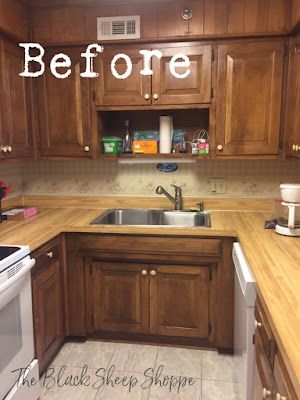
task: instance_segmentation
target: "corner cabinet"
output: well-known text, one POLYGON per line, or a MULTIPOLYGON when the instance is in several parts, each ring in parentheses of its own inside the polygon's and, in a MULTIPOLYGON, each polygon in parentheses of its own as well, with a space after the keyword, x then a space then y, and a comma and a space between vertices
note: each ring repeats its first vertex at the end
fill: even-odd
POLYGON ((5 39, 0 39, 0 85, 1 89, 0 98, 0 103, 1 107, 0 114, 0 158, 7 159, 17 159, 28 158, 32 156, 32 132, 30 108, 30 99, 31 83, 30 79, 19 76, 23 69, 23 50, 15 43, 5 39))
POLYGON ((38 106, 40 124, 39 128, 40 132, 40 149, 42 157, 70 157, 88 158, 92 157, 92 132, 90 90, 90 79, 80 77, 80 74, 85 68, 83 60, 81 57, 81 49, 59 48, 52 50, 48 50, 45 58, 46 70, 42 77, 37 78, 38 106), (51 60, 54 55, 60 53, 66 54, 71 58, 72 64, 72 72, 70 76, 64 79, 59 79, 52 75, 49 66, 51 60))
POLYGON ((279 145, 281 114, 284 55, 284 42, 276 40, 267 42, 255 41, 244 43, 238 43, 219 45, 218 50, 217 106, 216 121, 216 153, 217 157, 234 156, 277 155, 279 151, 279 145))
POLYGON ((36 264, 32 272, 32 285, 33 307, 35 342, 35 355, 39 361, 39 369, 41 374, 46 369, 60 348, 65 338, 65 322, 63 296, 63 270, 60 237, 52 241, 35 252, 31 255, 36 259, 36 264))
POLYGON ((300 117, 299 113, 300 107, 300 34, 296 37, 291 39, 289 59, 288 85, 287 96, 286 123, 285 127, 286 133, 286 155, 299 158, 300 156, 300 117))
MULTIPOLYGON (((139 53, 139 49, 127 48, 116 48, 104 51, 103 55, 99 55, 96 62, 97 66, 96 70, 99 71, 100 75, 96 83, 96 104, 98 107, 109 106, 133 106, 142 105, 146 106, 165 105, 198 104, 209 104, 211 100, 211 81, 212 49, 210 45, 205 46, 193 45, 185 46, 177 44, 173 46, 167 45, 162 45, 159 49, 162 53, 162 58, 152 57, 151 65, 153 72, 153 76, 144 76, 139 73, 144 67, 144 62, 143 58, 139 53), (111 62, 114 56, 119 53, 126 54, 131 58, 132 66, 132 73, 127 79, 118 79, 113 76, 111 70, 111 62), (171 73, 169 68, 171 58, 177 54, 183 54, 188 56, 191 62, 190 69, 190 74, 187 78, 181 79, 175 78, 171 73)), ((126 65, 123 58, 116 63, 116 69, 119 74, 123 74, 126 70, 126 65)), ((184 73, 187 69, 180 67, 175 70, 179 73, 184 73)))

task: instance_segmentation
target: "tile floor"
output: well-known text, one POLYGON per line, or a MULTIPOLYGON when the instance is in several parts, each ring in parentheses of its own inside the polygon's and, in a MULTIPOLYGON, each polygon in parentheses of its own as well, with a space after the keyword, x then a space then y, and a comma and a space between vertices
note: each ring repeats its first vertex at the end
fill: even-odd
POLYGON ((209 351, 159 346, 91 341, 84 343, 66 343, 41 379, 42 395, 40 400, 178 400, 239 400, 233 370, 233 360, 232 356, 219 355, 215 352, 209 351))

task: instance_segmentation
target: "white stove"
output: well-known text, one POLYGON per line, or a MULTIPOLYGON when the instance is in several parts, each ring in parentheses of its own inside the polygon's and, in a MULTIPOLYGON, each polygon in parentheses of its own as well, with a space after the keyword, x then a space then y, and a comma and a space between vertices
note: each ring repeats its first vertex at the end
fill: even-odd
POLYGON ((0 244, 0 400, 36 400, 39 396, 39 380, 38 361, 34 359, 34 340, 32 306, 31 279, 31 270, 36 261, 29 256, 30 250, 28 246, 9 246, 0 244), (25 382, 32 379, 36 381, 35 385, 28 386, 25 382))

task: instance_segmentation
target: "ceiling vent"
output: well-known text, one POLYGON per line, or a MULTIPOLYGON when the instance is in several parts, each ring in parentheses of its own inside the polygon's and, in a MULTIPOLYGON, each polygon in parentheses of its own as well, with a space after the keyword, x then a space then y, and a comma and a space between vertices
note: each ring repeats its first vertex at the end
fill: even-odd
POLYGON ((119 17, 101 17, 97 18, 98 40, 109 40, 140 39, 140 16, 121 16, 119 17))

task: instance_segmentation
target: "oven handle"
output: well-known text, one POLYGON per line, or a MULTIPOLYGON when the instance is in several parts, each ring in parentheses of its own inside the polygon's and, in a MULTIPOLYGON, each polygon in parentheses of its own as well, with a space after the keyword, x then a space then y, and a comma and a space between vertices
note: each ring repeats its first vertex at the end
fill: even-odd
POLYGON ((0 286, 0 295, 4 293, 6 291, 13 285, 18 281, 29 271, 30 271, 35 264, 35 259, 30 258, 28 261, 21 270, 17 273, 11 278, 6 281, 1 285, 0 286))

